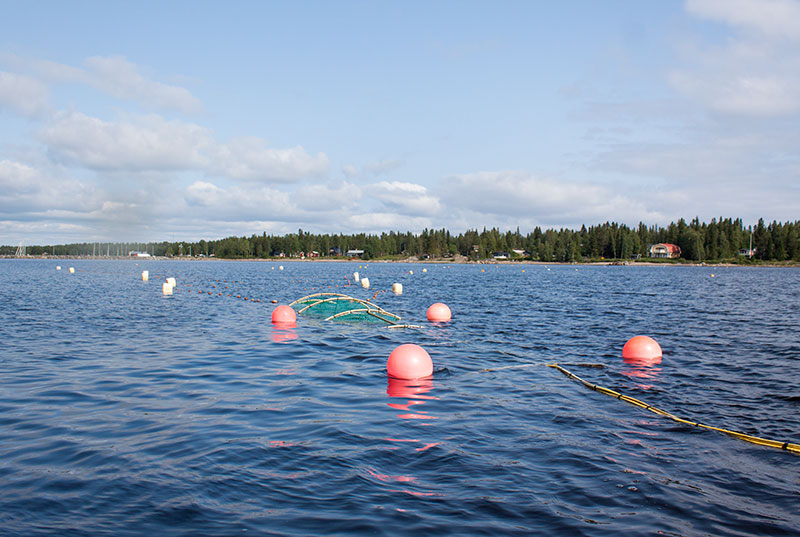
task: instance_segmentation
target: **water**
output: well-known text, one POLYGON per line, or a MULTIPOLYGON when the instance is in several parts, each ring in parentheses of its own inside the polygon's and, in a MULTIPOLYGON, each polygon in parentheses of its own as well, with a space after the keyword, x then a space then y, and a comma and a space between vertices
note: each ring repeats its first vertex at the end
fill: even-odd
POLYGON ((543 364, 600 363, 604 368, 567 367, 581 377, 697 421, 777 440, 800 441, 800 270, 707 267, 431 266, 369 263, 289 263, 222 262, 0 260, 0 533, 4 536, 187 535, 796 535, 800 529, 800 457, 713 432, 687 427, 588 389, 543 364), (283 304, 315 291, 343 291, 366 299, 395 282, 403 283, 405 295, 380 292, 375 301, 421 329, 392 331, 372 326, 321 323, 301 318, 295 329, 274 329, 269 320, 273 299, 283 304), (415 388, 386 381, 385 362, 393 347, 406 342, 421 344, 434 357, 434 379, 415 388), (644 368, 625 364, 620 357, 623 343, 636 333, 653 336, 664 349, 663 363, 644 368), (449 304, 455 318, 440 327, 425 321, 425 308, 436 300, 449 304), (354 270, 369 278, 373 288, 342 287, 354 270), (178 293, 162 297, 161 280, 178 277, 178 293), (146 268, 152 281, 139 279, 146 268))

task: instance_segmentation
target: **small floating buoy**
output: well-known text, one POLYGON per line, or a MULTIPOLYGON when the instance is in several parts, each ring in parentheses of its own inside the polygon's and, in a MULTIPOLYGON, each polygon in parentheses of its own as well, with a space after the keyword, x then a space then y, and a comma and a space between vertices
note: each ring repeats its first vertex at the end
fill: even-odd
POLYGON ((427 271, 427 268, 423 268, 422 271, 424 273, 428 272, 427 271))
POLYGON ((634 336, 625 343, 622 351, 623 359, 640 360, 652 361, 655 363, 660 362, 662 355, 662 350, 659 344, 653 339, 647 336, 634 336))
POLYGON ((361 284, 363 288, 367 289, 370 287, 370 283, 368 277, 367 279, 366 277, 361 279, 361 284))
POLYGON ((412 275, 414 274, 413 270, 409 270, 409 274, 412 275))
POLYGON ((387 372, 390 377, 401 379, 417 379, 429 377, 433 374, 433 366, 431 357, 423 348, 418 345, 412 344, 403 344, 393 350, 387 360, 387 372))
POLYGON ((713 274, 710 274, 710 277, 713 278, 715 277, 715 274, 711 273, 713 274))
POLYGON ((59 271, 61 270, 61 266, 60 265, 56 267, 56 270, 59 271))
POLYGON ((403 291, 403 285, 400 283, 393 283, 392 286, 392 292, 397 295, 402 295, 403 291))
POLYGON ((145 270, 146 271, 143 271, 141 275, 142 281, 146 281, 145 282, 149 280, 149 271, 145 270))
POLYGON ((75 271, 74 267, 70 267, 69 269, 69 273, 71 274, 76 272, 75 271))
POLYGON ((271 303, 276 304, 277 304, 277 300, 272 300, 271 303))
POLYGON ((427 313, 427 320, 434 322, 445 322, 451 320, 451 312, 450 308, 446 305, 442 303, 434 303, 428 308, 427 313))
POLYGON ((279 266, 279 270, 282 270, 280 271, 284 270, 284 268, 281 264, 281 266, 279 266))
POLYGON ((355 282, 359 282, 360 279, 359 272, 355 272, 354 271, 353 276, 355 282))
POLYGON ((273 311, 271 315, 272 323, 279 324, 292 323, 296 322, 296 314, 293 308, 287 305, 278 305, 273 311))
POLYGON ((172 295, 173 293, 173 287, 170 283, 166 282, 165 281, 162 285, 162 291, 163 295, 172 295))

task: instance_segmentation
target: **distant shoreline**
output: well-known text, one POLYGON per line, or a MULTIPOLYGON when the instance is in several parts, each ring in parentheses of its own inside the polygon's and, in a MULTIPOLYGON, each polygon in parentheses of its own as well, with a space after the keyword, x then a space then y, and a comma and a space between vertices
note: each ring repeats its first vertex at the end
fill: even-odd
POLYGON ((151 261, 213 261, 291 263, 322 263, 339 262, 369 264, 374 263, 397 263, 439 265, 445 264, 472 265, 517 265, 568 266, 629 266, 700 267, 733 267, 756 268, 762 267, 785 268, 799 268, 800 263, 795 261, 775 262, 760 262, 752 264, 743 264, 724 262, 697 262, 679 261, 675 262, 603 260, 599 261, 565 262, 549 262, 530 260, 499 260, 489 259, 476 261, 464 259, 442 258, 419 259, 412 257, 404 259, 379 259, 365 260, 357 258, 348 259, 336 258, 221 258, 214 257, 162 256, 139 257, 121 256, 62 256, 58 255, 17 257, 12 255, 0 255, 0 259, 39 260, 109 260, 142 262, 151 261))

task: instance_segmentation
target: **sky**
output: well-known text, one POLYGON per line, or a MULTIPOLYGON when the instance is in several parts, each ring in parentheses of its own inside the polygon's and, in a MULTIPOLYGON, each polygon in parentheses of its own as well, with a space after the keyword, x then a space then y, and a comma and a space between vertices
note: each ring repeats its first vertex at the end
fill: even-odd
POLYGON ((297 232, 354 234, 446 228, 455 234, 471 229, 577 228, 609 222, 663 226, 679 219, 742 218, 745 223, 800 220, 800 0, 740 0, 400 1, 37 1, 0 1, 0 244, 58 244, 74 242, 192 240, 297 232))

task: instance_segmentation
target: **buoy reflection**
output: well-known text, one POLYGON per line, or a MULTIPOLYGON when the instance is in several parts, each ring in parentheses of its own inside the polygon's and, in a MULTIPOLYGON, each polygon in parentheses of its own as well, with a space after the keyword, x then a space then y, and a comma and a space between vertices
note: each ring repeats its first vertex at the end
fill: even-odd
MULTIPOLYGON (((627 376, 643 379, 657 379, 662 369, 658 365, 662 360, 661 356, 644 358, 640 357, 624 357, 623 360, 627 367, 621 373, 627 376)), ((642 386, 648 388, 653 386, 642 386)))
POLYGON ((437 397, 426 394, 434 388, 433 379, 422 379, 410 380, 387 377, 388 381, 387 392, 387 396, 395 398, 406 398, 406 403, 394 402, 386 403, 392 408, 409 412, 405 414, 397 414, 402 419, 436 419, 436 417, 429 414, 425 411, 415 407, 425 404, 425 400, 438 399, 437 397))
POLYGON ((295 331, 296 325, 295 321, 288 323, 273 323, 272 328, 272 340, 277 343, 287 342, 298 339, 298 337, 295 331))

